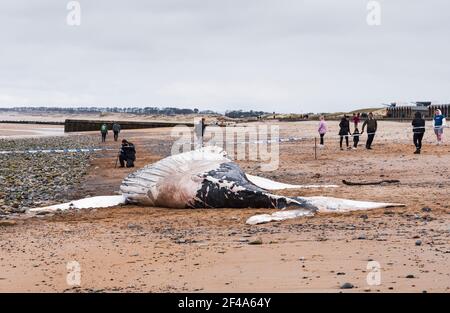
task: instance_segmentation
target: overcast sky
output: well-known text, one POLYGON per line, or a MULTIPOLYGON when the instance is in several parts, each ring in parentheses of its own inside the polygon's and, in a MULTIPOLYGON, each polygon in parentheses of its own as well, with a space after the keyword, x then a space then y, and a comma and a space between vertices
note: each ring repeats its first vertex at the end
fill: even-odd
POLYGON ((74 106, 176 106, 223 111, 227 109, 253 109, 282 112, 314 112, 341 111, 364 107, 378 106, 381 102, 425 100, 450 103, 450 0, 381 0, 381 26, 369 26, 366 20, 368 13, 366 0, 122 0, 81 0, 81 26, 67 26, 67 0, 1 0, 0 5, 0 107, 31 105, 74 106))

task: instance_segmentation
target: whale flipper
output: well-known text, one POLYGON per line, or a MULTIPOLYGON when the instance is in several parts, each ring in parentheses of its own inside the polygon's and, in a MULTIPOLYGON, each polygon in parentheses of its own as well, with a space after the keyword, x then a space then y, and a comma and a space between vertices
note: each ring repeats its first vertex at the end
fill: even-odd
MULTIPOLYGON (((360 210, 366 210, 393 207, 404 207, 404 204, 394 203, 369 202, 365 201, 359 201, 329 197, 315 196, 317 197, 296 197, 295 200, 302 201, 305 205, 310 205, 311 207, 315 207, 318 212, 332 212, 339 213, 360 210)), ((282 211, 278 211, 271 214, 266 214, 254 215, 247 219, 246 223, 252 225, 270 222, 271 221, 279 221, 310 215, 301 210, 284 210, 282 211)))

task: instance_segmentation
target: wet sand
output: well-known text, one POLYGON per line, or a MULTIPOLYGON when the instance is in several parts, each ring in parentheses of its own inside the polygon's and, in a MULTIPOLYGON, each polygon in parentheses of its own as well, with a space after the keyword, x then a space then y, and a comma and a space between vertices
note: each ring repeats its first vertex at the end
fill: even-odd
MULTIPOLYGON (((258 161, 237 161, 246 172, 288 183, 309 184, 339 184, 339 189, 301 189, 277 192, 286 195, 324 195, 354 199, 406 203, 406 207, 354 212, 342 214, 321 214, 311 217, 253 226, 244 223, 253 214, 274 212, 266 209, 181 210, 128 206, 106 209, 76 211, 15 221, 15 225, 0 226, 0 291, 120 291, 158 292, 163 291, 212 292, 216 291, 305 292, 319 291, 330 292, 450 292, 450 205, 449 201, 450 145, 435 146, 431 130, 426 133, 422 155, 414 155, 409 123, 382 122, 372 150, 338 151, 337 123, 329 122, 330 131, 326 138, 326 147, 318 152, 318 160, 314 159, 314 139, 316 122, 281 123, 281 137, 305 137, 302 141, 282 143, 280 149, 280 168, 274 172, 262 172, 258 161), (76 260, 81 266, 81 287, 67 285, 67 264, 76 260), (398 179, 401 183, 373 186, 347 186, 340 183, 343 179, 355 181, 389 179, 398 179), (380 262, 381 281, 379 285, 367 284, 368 261, 380 262), (346 281, 356 287, 344 290, 339 288, 346 281), (262 244, 249 244, 256 239, 261 239, 262 244)), ((116 152, 97 153, 82 188, 78 192, 79 196, 109 195, 118 191, 120 182, 131 169, 114 169, 116 152)), ((171 146, 170 129, 124 131, 122 135, 136 143, 138 152, 137 168, 169 155, 171 146)), ((119 147, 109 136, 107 146, 119 147)))
POLYGON ((49 125, 31 124, 0 123, 0 138, 26 138, 35 137, 58 136, 64 136, 64 126, 49 125))

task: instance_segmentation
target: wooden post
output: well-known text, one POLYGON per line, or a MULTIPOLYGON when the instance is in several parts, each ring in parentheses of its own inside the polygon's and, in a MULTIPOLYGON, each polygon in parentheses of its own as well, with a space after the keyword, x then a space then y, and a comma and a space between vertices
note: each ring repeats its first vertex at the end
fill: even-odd
POLYGON ((314 157, 316 161, 317 159, 317 137, 315 137, 314 140, 314 157))

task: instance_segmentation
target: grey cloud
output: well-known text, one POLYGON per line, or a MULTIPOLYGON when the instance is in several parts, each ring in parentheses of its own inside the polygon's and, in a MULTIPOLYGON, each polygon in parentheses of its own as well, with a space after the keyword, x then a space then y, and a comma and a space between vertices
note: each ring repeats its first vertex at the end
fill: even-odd
POLYGON ((241 108, 288 112, 339 111, 395 100, 429 100, 449 101, 448 88, 450 81, 449 43, 447 39, 450 35, 449 2, 444 0, 421 1, 417 0, 380 1, 382 8, 382 26, 370 27, 366 24, 366 0, 335 1, 326 0, 221 0, 81 1, 82 23, 78 28, 65 25, 67 1, 55 0, 28 1, 20 0, 3 0, 0 5, 0 106, 27 105, 59 105, 63 106, 106 105, 194 106, 204 109, 222 110, 241 108))

